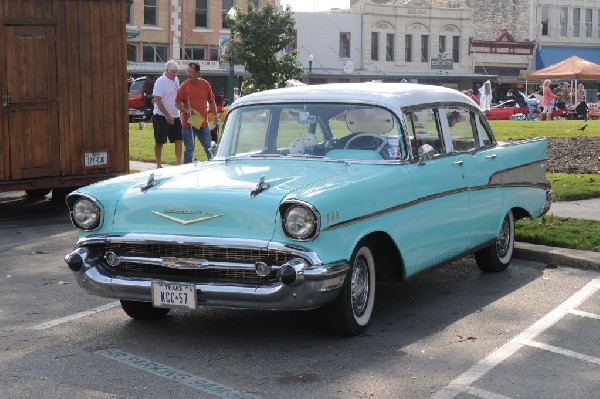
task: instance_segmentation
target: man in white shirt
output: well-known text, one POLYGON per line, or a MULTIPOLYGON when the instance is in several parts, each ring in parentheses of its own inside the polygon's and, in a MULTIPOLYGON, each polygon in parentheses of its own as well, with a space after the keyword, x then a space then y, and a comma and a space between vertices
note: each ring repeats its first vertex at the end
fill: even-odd
POLYGON ((168 138, 171 143, 175 143, 175 147, 176 165, 181 164, 182 150, 182 131, 179 111, 175 104, 175 99, 179 85, 179 81, 177 77, 178 69, 178 64, 170 59, 165 65, 165 71, 162 76, 156 80, 153 91, 154 101, 153 121, 155 144, 155 153, 157 168, 162 168, 162 154, 163 146, 166 142, 168 138))

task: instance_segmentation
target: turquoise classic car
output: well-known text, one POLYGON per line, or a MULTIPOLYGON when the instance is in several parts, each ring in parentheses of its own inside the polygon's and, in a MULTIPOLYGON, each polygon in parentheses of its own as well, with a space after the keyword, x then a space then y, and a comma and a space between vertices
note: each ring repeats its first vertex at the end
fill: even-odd
POLYGON ((82 231, 74 251, 64 257, 82 287, 91 294, 120 299, 124 311, 134 319, 160 318, 173 309, 192 309, 208 306, 273 310, 321 308, 324 322, 337 334, 356 335, 365 330, 372 316, 377 282, 404 280, 423 270, 473 253, 482 272, 500 272, 510 264, 513 252, 515 219, 536 218, 548 212, 553 194, 546 176, 547 140, 537 139, 506 143, 497 142, 486 119, 474 102, 456 90, 441 87, 399 83, 360 83, 308 86, 271 90, 242 97, 233 105, 226 118, 216 156, 212 160, 119 177, 79 189, 66 197, 73 224, 82 231))

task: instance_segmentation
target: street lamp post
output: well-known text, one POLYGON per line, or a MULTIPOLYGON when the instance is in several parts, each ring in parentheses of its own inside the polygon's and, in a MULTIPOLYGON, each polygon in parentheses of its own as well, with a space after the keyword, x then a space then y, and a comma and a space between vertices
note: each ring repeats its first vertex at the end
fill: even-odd
MULTIPOLYGON (((234 95, 234 63, 230 58, 229 65, 229 79, 228 94, 229 104, 233 103, 234 95)), ((233 26, 230 26, 230 39, 229 46, 230 50, 234 42, 234 30, 233 26)), ((226 13, 230 19, 235 19, 236 15, 236 11, 234 7, 230 7, 232 8, 226 13)))
POLYGON ((308 73, 308 83, 310 86, 310 80, 312 72, 312 67, 314 59, 314 57, 312 53, 310 53, 308 57, 308 62, 309 66, 308 73))

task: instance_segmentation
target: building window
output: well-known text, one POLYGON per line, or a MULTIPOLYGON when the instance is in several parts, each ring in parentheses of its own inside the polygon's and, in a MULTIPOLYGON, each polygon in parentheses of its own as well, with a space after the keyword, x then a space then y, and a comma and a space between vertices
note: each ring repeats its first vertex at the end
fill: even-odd
POLYGON ((158 11, 157 0, 144 0, 144 25, 157 26, 157 19, 158 11))
POLYGON ((371 35, 371 60, 377 61, 380 58, 378 57, 379 51, 379 33, 377 32, 372 32, 371 35))
POLYGON ((208 28, 208 13, 207 6, 208 0, 196 0, 195 19, 195 28, 208 28))
POLYGON ((421 62, 429 62, 429 35, 421 35, 421 62))
POLYGON ((393 34, 387 34, 386 37, 386 61, 388 61, 393 62, 395 58, 395 53, 394 49, 395 45, 395 35, 393 34))
POLYGON ((453 36, 452 56, 454 62, 458 63, 460 60, 460 36, 453 36))
POLYGON ((133 12, 132 7, 133 3, 126 2, 126 24, 129 25, 133 24, 133 12))
POLYGON ((444 36, 439 36, 439 45, 438 54, 441 54, 446 52, 446 37, 444 36))
POLYGON ((567 37, 568 27, 568 8, 564 7, 560 8, 560 36, 563 37, 567 37))
POLYGON ((182 50, 181 59, 188 60, 205 60, 206 50, 206 46, 187 46, 183 49, 182 50))
POLYGON ((545 5, 541 7, 541 25, 542 33, 541 31, 542 36, 548 36, 549 34, 549 26, 550 10, 550 6, 545 5))
POLYGON ((218 61, 219 59, 219 47, 217 46, 211 46, 210 51, 210 61, 218 61))
POLYGON ((143 62, 166 62, 168 59, 167 55, 168 53, 167 49, 167 45, 161 44, 156 44, 148 43, 143 45, 143 62))
POLYGON ((350 47, 351 45, 350 40, 350 36, 351 38, 350 32, 341 32, 340 34, 339 45, 339 57, 342 58, 350 58, 350 47))
POLYGON ((580 35, 580 25, 581 9, 579 8, 574 8, 573 11, 573 37, 579 37, 580 35))
MULTIPOLYGON (((234 5, 234 0, 222 0, 222 17, 225 17, 229 11, 234 5)), ((223 19, 222 20, 222 28, 224 29, 228 29, 230 28, 228 23, 223 19)))
POLYGON ((405 35, 405 62, 412 62, 412 35, 408 34, 409 35, 405 35))
POLYGON ((585 37, 590 38, 592 38, 592 30, 593 24, 592 26, 593 10, 591 9, 586 9, 585 12, 585 37))
POLYGON ((137 45, 128 43, 127 46, 127 61, 130 62, 137 62, 138 60, 137 45))

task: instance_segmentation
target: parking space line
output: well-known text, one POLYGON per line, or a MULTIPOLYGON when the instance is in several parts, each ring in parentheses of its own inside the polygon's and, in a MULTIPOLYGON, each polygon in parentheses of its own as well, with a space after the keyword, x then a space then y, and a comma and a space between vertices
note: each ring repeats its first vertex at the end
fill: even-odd
POLYGON ((197 390, 219 397, 227 399, 260 399, 260 397, 240 391, 202 377, 196 376, 174 368, 136 356, 118 349, 107 349, 94 352, 96 353, 124 364, 190 387, 197 390))
POLYGON ((480 361, 472 366, 464 373, 451 382, 444 388, 432 395, 433 399, 451 399, 466 391, 472 384, 524 346, 523 342, 533 342, 534 338, 553 325, 568 313, 570 313, 585 300, 600 289, 600 278, 596 278, 588 283, 581 289, 561 304, 504 345, 490 354, 480 361))
POLYGON ((482 389, 470 386, 465 388, 465 392, 471 395, 486 399, 510 399, 512 398, 501 395, 482 389))
POLYGON ((574 358, 592 363, 600 364, 600 358, 595 357, 584 354, 566 349, 547 344, 541 342, 535 341, 529 340, 531 341, 522 341, 521 343, 525 345, 541 349, 547 351, 560 354, 566 356, 574 358))
POLYGON ((577 310, 575 309, 568 312, 574 315, 582 316, 583 317, 596 319, 600 320, 600 315, 583 311, 577 310))
POLYGON ((115 301, 110 303, 109 303, 90 310, 80 312, 61 318, 50 321, 30 327, 27 329, 38 330, 44 330, 62 324, 84 317, 92 315, 107 310, 120 306, 120 301, 115 301))

